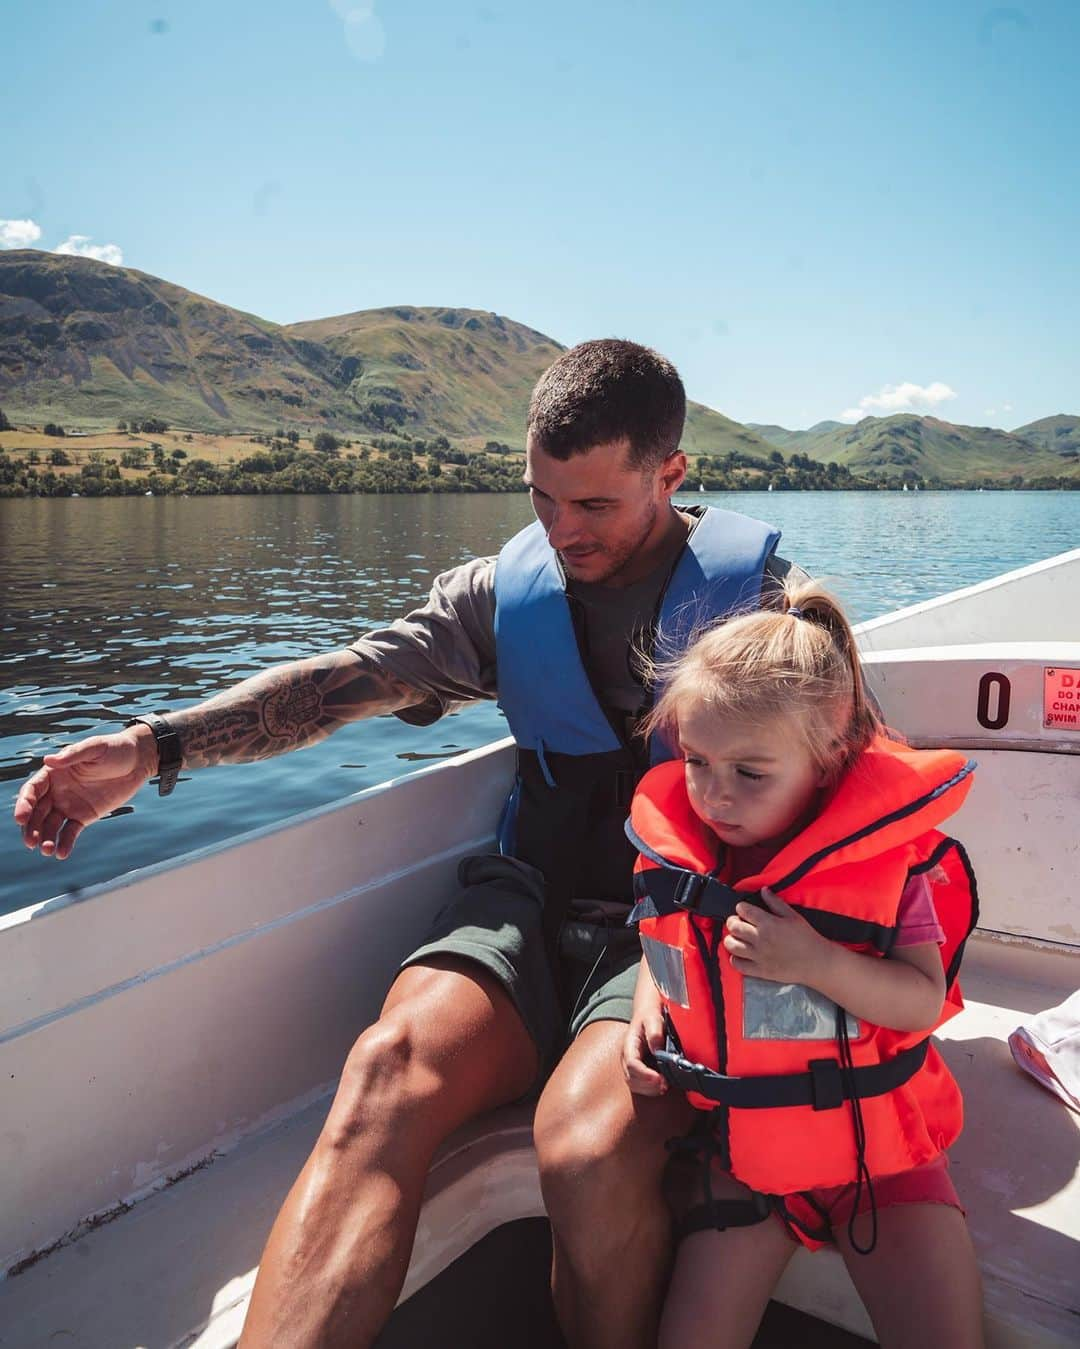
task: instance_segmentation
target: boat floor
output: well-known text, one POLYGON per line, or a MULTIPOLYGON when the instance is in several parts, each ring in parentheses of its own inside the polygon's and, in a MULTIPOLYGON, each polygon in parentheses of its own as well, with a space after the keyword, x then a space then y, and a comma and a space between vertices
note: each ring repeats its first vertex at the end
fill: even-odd
MULTIPOLYGON (((229 1346, 239 1334, 262 1246, 279 1205, 319 1132, 329 1102, 324 1098, 117 1215, 101 1221, 31 1262, 0 1284, 0 1346, 11 1349, 63 1344, 76 1349, 120 1349, 124 1346, 229 1346)), ((983 1271, 990 1346, 1080 1344, 1080 1180, 1080 1118, 1014 1066, 1005 1040, 1021 1019, 1063 1000, 1080 983, 1078 958, 980 938, 972 940, 962 975, 968 1010, 941 1031, 942 1048, 965 1093, 967 1126, 951 1155, 956 1186, 965 1202, 983 1271)), ((498 1111, 454 1136, 432 1167, 418 1242, 405 1294, 429 1284, 411 1306, 403 1306, 383 1338, 387 1348, 427 1342, 428 1335, 408 1331, 453 1273, 437 1276, 469 1248, 497 1250, 498 1239, 484 1240, 499 1224, 513 1223, 536 1248, 538 1225, 517 1221, 541 1216, 527 1110, 498 1111)), ((836 1252, 796 1255, 777 1292, 783 1303, 859 1334, 873 1333, 836 1252)), ((496 1292, 483 1274, 492 1301, 470 1294, 474 1318, 492 1317, 505 1343, 519 1342, 495 1306, 496 1292)), ((527 1303, 532 1331, 520 1342, 540 1345, 541 1324, 554 1327, 527 1303)), ((451 1341, 433 1306, 428 1323, 440 1323, 439 1343, 480 1345, 481 1335, 451 1341)), ((792 1342, 790 1332, 780 1330, 776 1344, 792 1342)))

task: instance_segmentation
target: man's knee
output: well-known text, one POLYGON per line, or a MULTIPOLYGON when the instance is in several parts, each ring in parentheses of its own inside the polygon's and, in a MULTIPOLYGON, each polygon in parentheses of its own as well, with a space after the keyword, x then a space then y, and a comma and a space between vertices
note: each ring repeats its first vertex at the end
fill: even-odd
POLYGON ((647 1130, 643 1132, 629 1102, 615 1095, 599 1098, 584 1106, 574 1093, 559 1096, 545 1095, 537 1111, 534 1133, 541 1184, 549 1210, 592 1203, 599 1192, 618 1194, 656 1185, 664 1162, 663 1139, 652 1139, 647 1130))
POLYGON ((633 1097, 624 1083, 607 1074, 599 1078, 587 1073, 554 1079, 542 1097, 536 1113, 534 1136, 542 1188, 550 1210, 601 1202, 619 1204, 623 1195, 629 1203, 640 1202, 643 1195, 658 1194, 668 1155, 665 1144, 669 1138, 685 1133, 691 1109, 680 1099, 633 1097))
POLYGON ((437 1099, 440 1088, 439 1076, 426 1061, 421 1045, 408 1019, 399 1015, 390 1015, 372 1024, 356 1041, 347 1059, 324 1132, 324 1139, 333 1146, 347 1147, 360 1135, 398 1131, 406 1127, 409 1120, 422 1121, 426 1109, 437 1099))

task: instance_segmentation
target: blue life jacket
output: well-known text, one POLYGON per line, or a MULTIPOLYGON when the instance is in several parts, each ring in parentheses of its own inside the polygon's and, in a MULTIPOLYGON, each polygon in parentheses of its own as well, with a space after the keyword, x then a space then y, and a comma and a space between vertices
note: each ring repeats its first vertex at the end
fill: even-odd
MULTIPOLYGON (((632 743, 618 717, 608 714, 601 705, 583 662, 561 564, 538 521, 512 538, 500 551, 495 574, 495 632, 499 701, 518 745, 517 778, 500 825, 500 849, 540 869, 545 875, 553 924, 572 898, 617 899, 631 904, 634 853, 625 840, 623 826, 636 783, 651 763, 671 755, 661 740, 648 747, 632 743)), ((679 651, 703 623, 759 608, 764 568, 779 539, 779 531, 751 517, 712 508, 683 508, 699 517, 663 588, 654 624, 667 652, 679 651)))

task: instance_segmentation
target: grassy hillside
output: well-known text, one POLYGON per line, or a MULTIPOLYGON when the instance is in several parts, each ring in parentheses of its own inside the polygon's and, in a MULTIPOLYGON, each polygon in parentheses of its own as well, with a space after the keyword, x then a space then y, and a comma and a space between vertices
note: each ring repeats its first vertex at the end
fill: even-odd
MULTIPOLYGON (((487 310, 403 306, 365 311, 282 326, 231 308, 134 269, 34 250, 0 252, 0 407, 17 427, 57 422, 71 431, 114 432, 117 422, 161 418, 175 428, 214 436, 294 430, 306 438, 325 428, 361 440, 383 432, 449 440, 471 451, 493 440, 521 450, 529 395, 539 375, 563 349, 556 340, 487 310)), ((865 419, 854 426, 826 421, 801 432, 773 425, 742 425, 699 403, 690 403, 684 449, 692 456, 737 456, 764 464, 776 450, 841 465, 859 476, 908 475, 951 482, 1080 474, 1080 418, 1064 415, 1042 419, 1012 433, 908 415, 865 419)))
POLYGON ((808 442, 842 428, 846 425, 836 421, 823 421, 806 430, 790 430, 779 425, 747 423, 747 427, 773 446, 792 452, 803 451, 808 442))
POLYGON ((688 405, 687 420, 682 447, 689 455, 721 455, 732 452, 738 452, 765 461, 775 447, 754 431, 703 405, 690 401, 688 405))
POLYGON ((803 434, 798 443, 787 446, 788 453, 799 451, 820 462, 834 461, 862 475, 903 474, 906 470, 921 478, 949 482, 1000 479, 1019 474, 1025 478, 1072 473, 1071 462, 1029 439, 994 428, 956 425, 931 417, 899 414, 884 418, 866 418, 854 425, 825 423, 823 432, 815 428, 803 434))
MULTIPOLYGON (((509 319, 481 310, 400 306, 282 326, 233 309, 136 270, 32 249, 0 253, 0 405, 15 424, 57 422, 71 429, 94 431, 115 427, 117 421, 160 417, 172 425, 214 434, 295 427, 305 433, 325 426, 346 434, 404 431, 421 436, 443 435, 477 449, 491 439, 521 448, 529 394, 540 374, 563 349, 557 341, 509 319)), ((700 404, 691 404, 686 445, 691 453, 717 454, 735 450, 765 458, 770 448, 754 433, 700 404)))
POLYGON ((332 353, 289 339, 281 328, 135 270, 31 249, 0 253, 0 404, 13 422, 54 420, 73 427, 100 428, 124 418, 156 416, 194 429, 270 428, 288 421, 307 425, 355 423, 332 353))
POLYGON ((1075 459, 1080 456, 1080 416, 1057 415, 1044 418, 1015 429, 1012 434, 1027 440, 1067 459, 1075 459))
POLYGON ((436 432, 454 439, 473 438, 521 445, 529 395, 539 375, 564 350, 557 342, 536 331, 493 313, 464 309, 400 306, 293 324, 284 330, 290 336, 333 352, 348 377, 346 392, 364 424, 376 429, 436 432))
MULTIPOLYGON (((285 330, 293 336, 320 343, 354 365, 354 376, 348 391, 368 423, 435 431, 454 439, 478 442, 492 438, 522 448, 529 396, 539 376, 564 348, 544 334, 486 311, 404 306, 368 311, 291 325, 285 330)), ((765 459, 771 447, 747 428, 700 404, 690 402, 684 448, 691 454, 716 454, 736 450, 765 459)))

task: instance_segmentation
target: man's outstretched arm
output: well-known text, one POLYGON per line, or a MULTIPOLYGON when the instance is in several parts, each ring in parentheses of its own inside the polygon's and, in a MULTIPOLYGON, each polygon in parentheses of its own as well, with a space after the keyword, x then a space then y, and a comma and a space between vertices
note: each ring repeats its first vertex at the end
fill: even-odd
MULTIPOLYGON (((424 700, 424 695, 357 653, 347 649, 275 667, 197 705, 168 715, 168 722, 179 734, 184 768, 259 760, 316 743, 349 722, 410 707, 424 700)), ((68 857, 82 829, 122 806, 158 771, 157 748, 150 728, 141 724, 107 735, 94 736, 46 756, 43 766, 26 781, 17 798, 13 815, 27 847, 61 859, 68 857)))
MULTIPOLYGON (((198 768, 217 764, 255 761, 314 744, 348 722, 399 711, 423 700, 424 695, 349 649, 275 667, 199 704, 167 716, 180 737, 184 768, 198 768)), ((136 727, 130 729, 149 734, 148 728, 136 727)))

